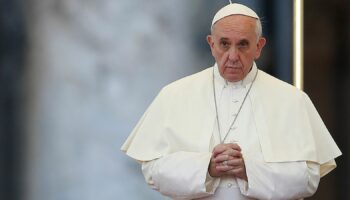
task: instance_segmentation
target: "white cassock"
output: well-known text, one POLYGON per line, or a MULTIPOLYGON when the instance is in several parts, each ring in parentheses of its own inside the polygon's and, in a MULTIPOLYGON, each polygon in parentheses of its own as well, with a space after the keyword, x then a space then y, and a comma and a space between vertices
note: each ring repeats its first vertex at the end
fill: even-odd
POLYGON ((174 199, 233 199, 237 200, 256 199, 297 199, 310 196, 316 191, 320 178, 336 167, 334 158, 341 154, 306 94, 260 71, 255 64, 243 81, 235 83, 228 83, 220 76, 216 65, 214 68, 216 97, 220 122, 221 138, 218 130, 218 126, 215 116, 214 96, 212 90, 212 79, 213 67, 173 83, 164 88, 146 112, 121 149, 129 155, 142 163, 142 170, 146 180, 151 187, 161 193, 174 199), (257 71, 259 72, 252 89, 226 139, 225 143, 234 142, 238 143, 242 150, 246 168, 248 182, 234 177, 213 178, 208 175, 208 168, 212 150, 222 140, 238 110, 249 87, 252 82, 257 71))

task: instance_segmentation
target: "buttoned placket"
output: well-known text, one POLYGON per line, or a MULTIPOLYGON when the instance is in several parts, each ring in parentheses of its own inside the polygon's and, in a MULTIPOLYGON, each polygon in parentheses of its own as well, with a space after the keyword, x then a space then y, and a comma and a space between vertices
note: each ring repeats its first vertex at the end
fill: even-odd
MULTIPOLYGON (((240 83, 231 84, 233 83, 228 83, 223 86, 221 92, 220 98, 221 106, 220 104, 221 117, 226 116, 221 122, 221 127, 223 127, 222 131, 225 135, 227 131, 233 120, 237 115, 237 113, 247 91, 248 86, 244 86, 240 83), (222 107, 226 105, 229 107, 225 108, 222 107)), ((238 142, 239 123, 236 123, 231 127, 225 142, 229 142, 234 143, 238 142)), ((228 188, 238 187, 237 180, 230 177, 225 177, 221 179, 222 186, 228 188)), ((220 137, 225 137, 224 135, 220 137)))
MULTIPOLYGON (((256 66, 253 66, 253 71, 250 72, 244 80, 237 82, 232 83, 225 80, 220 76, 217 66, 215 66, 216 78, 218 83, 215 88, 218 96, 216 96, 218 104, 218 110, 219 118, 221 119, 218 125, 220 126, 221 138, 219 139, 223 140, 228 130, 230 136, 227 137, 230 138, 236 133, 238 128, 239 128, 237 124, 234 124, 231 128, 230 126, 232 122, 238 114, 239 107, 240 107, 249 86, 256 72, 256 66)), ((229 141, 224 142, 232 142, 233 138, 229 141)))
MULTIPOLYGON (((218 112, 220 120, 216 126, 217 127, 220 126, 221 132, 221 140, 226 136, 222 136, 228 132, 227 131, 233 120, 237 115, 237 113, 247 91, 256 72, 256 68, 255 70, 245 83, 243 81, 234 83, 229 83, 224 80, 216 70, 217 80, 215 87, 217 94, 216 99, 218 103, 218 112)), ((238 115, 237 121, 231 128, 229 134, 226 139, 225 143, 231 142, 232 143, 237 143, 241 145, 240 141, 241 137, 240 134, 244 132, 244 133, 248 132, 246 130, 247 125, 245 123, 241 124, 240 122, 243 122, 239 118, 241 114, 238 115)), ((236 179, 231 177, 222 177, 220 181, 220 186, 228 189, 238 188, 238 184, 236 179)), ((215 134, 213 135, 215 143, 213 147, 220 142, 219 135, 220 135, 216 127, 215 134)), ((249 134, 247 135, 253 134, 255 129, 249 125, 252 130, 249 129, 249 134)), ((249 105, 244 105, 242 110, 249 108, 249 105)), ((248 97, 246 104, 250 103, 248 97)), ((246 137, 251 137, 249 136, 243 136, 246 137)))
MULTIPOLYGON (((230 87, 230 107, 229 111, 230 115, 230 119, 229 119, 228 123, 231 123, 237 115, 238 113, 239 108, 243 100, 244 96, 246 92, 246 88, 241 84, 236 84, 231 86, 230 87)), ((235 138, 234 135, 236 134, 238 127, 239 129, 239 124, 235 124, 231 127, 230 128, 230 132, 229 134, 235 138)))

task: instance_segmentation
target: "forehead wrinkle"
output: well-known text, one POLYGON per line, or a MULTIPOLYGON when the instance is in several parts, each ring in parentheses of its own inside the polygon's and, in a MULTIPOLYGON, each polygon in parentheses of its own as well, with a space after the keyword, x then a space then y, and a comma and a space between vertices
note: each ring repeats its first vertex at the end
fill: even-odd
POLYGON ((242 35, 244 36, 251 35, 249 34, 255 35, 256 33, 255 34, 256 19, 250 17, 239 15, 232 15, 234 16, 229 16, 224 18, 220 20, 214 25, 213 34, 218 36, 223 35, 223 37, 225 37, 229 36, 233 33, 238 36, 242 35))

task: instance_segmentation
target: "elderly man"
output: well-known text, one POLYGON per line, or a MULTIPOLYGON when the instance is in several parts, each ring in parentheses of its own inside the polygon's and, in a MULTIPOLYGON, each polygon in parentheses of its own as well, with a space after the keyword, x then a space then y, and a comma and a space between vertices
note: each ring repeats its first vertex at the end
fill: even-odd
POLYGON ((142 170, 148 184, 154 189, 165 195, 175 199, 281 199, 297 199, 311 196, 316 191, 320 178, 336 167, 334 159, 341 154, 309 98, 305 93, 257 69, 254 61, 259 58, 266 41, 261 35, 262 31, 260 20, 256 13, 248 7, 238 4, 229 4, 217 12, 212 23, 212 34, 206 38, 216 62, 214 66, 203 71, 179 80, 164 87, 145 113, 121 149, 128 155, 142 163, 142 170))

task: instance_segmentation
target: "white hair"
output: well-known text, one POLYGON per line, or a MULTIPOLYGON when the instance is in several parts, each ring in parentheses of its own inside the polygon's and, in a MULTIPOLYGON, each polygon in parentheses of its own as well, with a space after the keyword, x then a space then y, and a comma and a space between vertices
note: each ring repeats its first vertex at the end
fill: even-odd
POLYGON ((263 32, 262 29, 262 24, 260 19, 257 19, 256 24, 255 30, 256 32, 257 38, 258 40, 261 36, 262 37, 263 32))

